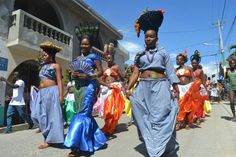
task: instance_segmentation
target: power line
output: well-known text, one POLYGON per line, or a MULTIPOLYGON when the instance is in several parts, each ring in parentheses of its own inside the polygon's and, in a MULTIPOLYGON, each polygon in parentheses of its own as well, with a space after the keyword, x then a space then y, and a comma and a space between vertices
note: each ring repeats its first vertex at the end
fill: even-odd
POLYGON ((226 45, 229 37, 233 29, 234 25, 236 21, 236 16, 235 16, 230 28, 225 40, 224 44, 226 45))
POLYGON ((177 50, 186 48, 194 46, 203 44, 205 42, 209 42, 214 41, 219 39, 211 39, 213 40, 199 42, 197 43, 195 43, 181 47, 177 48, 175 48, 167 50, 168 52, 177 50))
POLYGON ((205 31, 215 28, 216 27, 208 27, 210 28, 206 28, 191 30, 177 31, 166 32, 162 31, 164 32, 160 31, 159 33, 167 34, 180 33, 186 33, 190 32, 188 33, 192 32, 196 32, 205 31))
POLYGON ((224 4, 222 13, 221 20, 222 22, 223 20, 225 11, 226 1, 226 0, 224 2, 224 4))
MULTIPOLYGON (((216 28, 216 26, 212 26, 214 27, 203 28, 190 30, 186 30, 174 31, 167 32, 163 31, 158 32, 158 33, 169 34, 185 33, 197 32, 206 31, 216 28)), ((125 34, 130 33, 132 32, 133 34, 135 32, 136 34, 136 31, 135 30, 123 29, 118 31, 125 34)))

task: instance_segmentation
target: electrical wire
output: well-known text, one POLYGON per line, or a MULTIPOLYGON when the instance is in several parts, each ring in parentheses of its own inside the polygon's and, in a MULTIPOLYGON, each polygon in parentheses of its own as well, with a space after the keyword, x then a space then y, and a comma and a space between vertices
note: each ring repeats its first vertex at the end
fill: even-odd
POLYGON ((216 27, 217 26, 214 26, 212 27, 199 29, 191 30, 178 31, 174 31, 168 32, 161 31, 158 33, 168 34, 172 34, 176 33, 174 34, 179 33, 186 33, 197 32, 210 30, 216 27))
POLYGON ((213 40, 206 41, 195 43, 181 47, 177 48, 175 48, 167 50, 167 52, 173 51, 186 48, 198 45, 201 45, 205 42, 209 42, 219 40, 217 39, 211 39, 213 40))
POLYGON ((222 21, 223 21, 225 10, 226 4, 226 0, 224 2, 224 4, 222 13, 221 20, 222 21))
POLYGON ((230 35, 231 35, 231 33, 233 29, 234 25, 236 21, 236 16, 235 16, 230 28, 228 33, 225 39, 224 44, 226 45, 230 35))

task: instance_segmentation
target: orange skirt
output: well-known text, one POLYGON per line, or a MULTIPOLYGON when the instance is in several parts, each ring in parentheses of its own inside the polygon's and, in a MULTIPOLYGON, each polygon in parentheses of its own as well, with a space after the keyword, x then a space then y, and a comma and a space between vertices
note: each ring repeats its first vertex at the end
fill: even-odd
MULTIPOLYGON (((188 122, 188 124, 191 124, 193 122, 194 116, 199 107, 202 103, 201 104, 202 97, 200 94, 200 89, 201 81, 193 81, 191 85, 186 93, 180 98, 178 102, 179 106, 179 112, 177 116, 177 122, 184 122, 186 119, 188 122)), ((181 88, 181 86, 178 87, 181 88)))
POLYGON ((102 129, 102 130, 104 133, 113 134, 117 126, 119 120, 124 110, 125 104, 124 98, 123 97, 121 93, 121 89, 115 84, 114 83, 112 90, 111 88, 112 92, 105 100, 104 105, 104 118, 105 124, 102 129))

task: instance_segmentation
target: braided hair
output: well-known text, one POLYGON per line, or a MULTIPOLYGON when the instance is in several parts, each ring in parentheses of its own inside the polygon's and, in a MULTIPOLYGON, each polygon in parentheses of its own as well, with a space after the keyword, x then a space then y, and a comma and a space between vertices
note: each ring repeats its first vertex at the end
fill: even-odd
POLYGON ((198 62, 198 65, 201 61, 200 52, 197 50, 195 50, 194 54, 190 57, 191 63, 194 59, 195 60, 198 62))

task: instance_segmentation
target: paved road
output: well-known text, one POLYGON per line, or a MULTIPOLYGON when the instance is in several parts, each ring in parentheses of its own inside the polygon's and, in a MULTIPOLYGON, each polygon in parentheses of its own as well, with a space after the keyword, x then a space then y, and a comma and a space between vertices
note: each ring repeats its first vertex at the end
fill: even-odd
POLYGON ((197 128, 190 130, 181 130, 177 133, 181 148, 179 152, 179 157, 236 157, 236 122, 233 122, 230 120, 232 115, 230 109, 229 103, 222 103, 220 104, 212 104, 213 110, 211 116, 206 118, 206 122, 202 123, 201 128, 197 128))
MULTIPOLYGON (((200 125, 201 127, 188 130, 181 130, 177 132, 177 136, 180 146, 179 157, 236 157, 236 123, 229 120, 231 115, 229 105, 221 103, 223 104, 213 104, 213 111, 210 117, 207 117, 206 121, 200 125)), ((43 140, 41 134, 37 134, 32 130, 26 130, 22 131, 18 131, 11 134, 0 134, 0 157, 46 157, 50 156, 55 157, 65 157, 69 151, 68 149, 58 148, 49 148, 45 150, 38 150, 37 147, 39 143, 43 140)), ((126 124, 129 120, 124 114, 119 123, 118 130, 111 139, 109 139, 107 148, 100 150, 96 152, 90 156, 99 157, 142 157, 147 156, 144 146, 137 138, 136 127, 133 125, 128 127, 126 124)), ((103 125, 103 121, 99 118, 96 118, 100 127, 103 125)))

